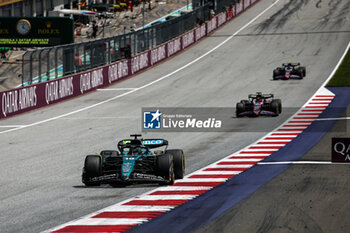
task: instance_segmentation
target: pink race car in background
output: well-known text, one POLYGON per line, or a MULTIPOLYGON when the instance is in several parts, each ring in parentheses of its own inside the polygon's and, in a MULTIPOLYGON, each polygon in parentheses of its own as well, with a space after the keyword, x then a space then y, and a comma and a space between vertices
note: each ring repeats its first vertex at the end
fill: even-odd
POLYGON ((306 68, 302 66, 300 66, 300 63, 284 63, 283 62, 282 67, 277 67, 277 68, 273 70, 273 80, 277 80, 282 79, 286 80, 289 79, 304 79, 302 78, 306 76, 306 68))
POLYGON ((236 104, 236 117, 240 117, 249 116, 253 117, 260 116, 278 116, 282 111, 282 104, 280 99, 274 99, 274 95, 272 94, 263 94, 260 92, 255 93, 257 94, 249 94, 248 99, 249 100, 242 100, 236 104))

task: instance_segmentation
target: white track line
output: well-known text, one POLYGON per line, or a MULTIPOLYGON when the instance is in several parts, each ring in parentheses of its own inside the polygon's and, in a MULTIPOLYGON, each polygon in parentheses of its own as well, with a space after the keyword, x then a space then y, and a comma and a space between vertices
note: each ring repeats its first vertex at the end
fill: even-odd
POLYGON ((97 89, 97 91, 125 91, 137 89, 138 88, 106 88, 102 89, 97 89))
MULTIPOLYGON (((98 214, 98 213, 115 211, 126 212, 135 211, 135 206, 131 205, 119 205, 119 202, 118 205, 113 205, 99 211, 92 213, 95 214, 91 216, 94 216, 98 214)), ((166 212, 176 207, 160 206, 146 206, 143 208, 139 206, 137 206, 137 211, 162 211, 166 212)))
MULTIPOLYGON (((157 188, 157 191, 169 191, 176 190, 180 191, 191 190, 208 190, 212 188, 213 187, 196 186, 198 187, 188 186, 189 187, 185 186, 167 186, 165 187, 161 187, 157 188)), ((204 173, 202 174, 206 174, 208 173, 204 173)), ((216 173, 214 174, 218 174, 220 173, 216 173)), ((152 190, 152 192, 154 191, 156 190, 152 190)), ((231 174, 233 173, 228 173, 231 174)))
POLYGON ((77 225, 83 225, 87 226, 94 225, 128 225, 135 224, 137 225, 147 221, 149 221, 149 219, 145 218, 129 219, 131 218, 117 218, 119 219, 113 218, 91 218, 89 219, 80 219, 76 221, 71 224, 72 226, 77 225))
POLYGON ((225 44, 229 41, 239 33, 246 28, 266 12, 279 2, 281 0, 277 0, 264 10, 256 16, 246 24, 230 36, 222 42, 207 52, 192 61, 168 74, 157 79, 149 83, 142 86, 121 94, 100 102, 83 108, 50 118, 40 121, 29 124, 19 128, 10 129, 5 131, 0 132, 0 134, 3 134, 21 129, 27 128, 45 123, 65 117, 74 114, 84 111, 115 100, 143 89, 159 82, 170 77, 175 74, 194 64, 210 54, 225 44))
MULTIPOLYGON (((195 171, 197 172, 190 175, 195 175, 221 175, 236 175, 242 172, 240 171, 195 171)), ((194 189, 192 188, 192 186, 190 190, 194 189)))
POLYGON ((231 161, 238 162, 251 162, 260 161, 261 159, 262 158, 256 159, 258 158, 246 158, 244 159, 228 159, 220 161, 222 162, 233 162, 231 161))
POLYGON ((0 125, 0 128, 19 128, 24 127, 24 125, 0 125))
POLYGON ((284 165, 301 164, 303 165, 308 164, 323 164, 327 165, 332 164, 346 164, 350 165, 350 163, 333 163, 329 161, 283 161, 279 162, 261 162, 257 164, 260 165, 284 165))
POLYGON ((179 200, 177 199, 189 200, 194 198, 199 195, 147 195, 143 196, 137 197, 133 200, 179 200))
POLYGON ((315 119, 315 121, 321 121, 336 120, 350 120, 350 117, 343 117, 339 118, 323 118, 315 119))

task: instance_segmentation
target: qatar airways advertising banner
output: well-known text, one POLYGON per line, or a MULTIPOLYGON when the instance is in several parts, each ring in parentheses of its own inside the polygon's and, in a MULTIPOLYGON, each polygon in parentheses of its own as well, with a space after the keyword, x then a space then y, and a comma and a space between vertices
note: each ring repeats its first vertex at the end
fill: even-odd
POLYGON ((162 45, 158 47, 151 50, 151 61, 150 59, 151 65, 152 65, 156 64, 161 61, 167 58, 168 56, 167 52, 166 45, 162 45))
POLYGON ((206 36, 206 24, 202 24, 201 26, 195 29, 195 38, 196 42, 200 40, 201 39, 206 36))
POLYGON ((208 23, 207 21, 207 34, 211 33, 213 31, 217 28, 217 17, 212 18, 208 23))
POLYGON ((250 5, 250 1, 252 0, 244 0, 244 10, 248 8, 250 5))
POLYGON ((38 93, 40 92, 40 88, 37 86, 34 86, 30 87, 12 90, 6 92, 2 92, 1 95, 1 99, 2 107, 1 116, 2 118, 19 113, 27 111, 31 109, 35 109, 38 104, 38 93))
POLYGON ((236 4, 236 15, 240 14, 242 12, 244 8, 243 3, 244 5, 244 1, 242 0, 240 2, 236 4))
POLYGON ((226 23, 227 15, 225 14, 220 14, 219 16, 218 14, 217 20, 218 18, 217 23, 217 27, 219 27, 225 23, 226 23))
POLYGON ((157 47, 145 52, 138 54, 130 59, 120 61, 84 72, 49 81, 11 90, 0 92, 0 98, 1 106, 0 119, 29 111, 81 95, 109 85, 115 82, 130 76, 146 69, 184 50, 214 31, 219 27, 224 24, 253 3, 259 1, 242 0, 224 13, 218 15, 207 22, 202 24, 178 37, 157 47))
POLYGON ((350 163, 350 138, 332 138, 331 160, 332 162, 339 163, 350 163))
POLYGON ((187 33, 182 36, 182 49, 184 49, 191 45, 195 42, 195 31, 193 30, 187 33))

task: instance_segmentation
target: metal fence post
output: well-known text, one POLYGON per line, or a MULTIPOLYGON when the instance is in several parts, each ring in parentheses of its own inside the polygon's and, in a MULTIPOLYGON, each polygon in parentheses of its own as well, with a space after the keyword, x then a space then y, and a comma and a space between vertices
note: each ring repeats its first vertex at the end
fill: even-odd
MULTIPOLYGON (((131 54, 135 55, 137 53, 136 48, 136 43, 138 43, 138 37, 136 41, 136 34, 138 33, 135 32, 133 33, 134 37, 134 49, 132 49, 133 53, 131 54)), ((144 30, 143 28, 142 30, 144 30)))
MULTIPOLYGON (((47 60, 46 78, 50 81, 50 67, 54 66, 54 77, 56 80, 59 76, 59 64, 62 58, 62 66, 69 64, 68 67, 64 67, 67 73, 75 73, 105 64, 109 64, 122 58, 121 55, 125 55, 122 51, 126 48, 128 43, 131 47, 131 54, 133 55, 156 47, 196 27, 197 23, 197 19, 204 21, 208 20, 209 16, 209 5, 206 4, 175 18, 170 17, 166 22, 158 23, 146 28, 143 21, 143 27, 139 31, 135 31, 124 34, 102 39, 75 44, 57 46, 40 50, 26 51, 22 57, 22 87, 26 79, 29 83, 33 83, 33 74, 39 70, 38 78, 39 82, 43 82, 42 75, 43 63, 47 60), (81 58, 81 49, 83 52, 83 65, 79 67, 75 63, 74 56, 81 58), (39 52, 38 65, 38 70, 37 70, 36 52, 39 52), (47 58, 44 57, 46 51, 47 53, 47 58), (55 56, 51 59, 51 53, 55 56), (83 46, 82 50, 79 46, 83 46), (27 66, 29 64, 29 72, 27 66), (26 56, 30 57, 27 60, 26 56)), ((217 5, 217 11, 224 11, 224 7, 235 4, 236 0, 220 0, 217 5)), ((145 0, 142 0, 143 7, 142 12, 144 17, 145 0)))
POLYGON ((24 75, 23 74, 26 73, 24 70, 25 59, 26 55, 29 51, 26 51, 22 56, 22 75, 21 78, 22 82, 22 86, 24 86, 24 75))
POLYGON ((41 51, 40 49, 39 56, 39 60, 38 58, 39 62, 38 60, 39 66, 39 74, 38 81, 40 84, 41 80, 42 71, 41 73, 41 66, 42 65, 41 62, 42 64, 41 59, 42 52, 46 49, 42 49, 41 51))
POLYGON ((92 51, 92 42, 90 42, 89 45, 89 49, 90 53, 89 57, 90 63, 90 69, 94 68, 93 67, 92 60, 92 54, 93 56, 92 51))
POLYGON ((32 60, 33 54, 36 52, 31 52, 30 57, 30 82, 32 85, 32 80, 33 76, 32 78, 33 74, 33 63, 32 65, 33 61, 33 58, 32 60))
POLYGON ((47 55, 48 53, 47 58, 47 69, 46 73, 47 81, 51 80, 50 79, 50 53, 52 49, 51 47, 50 50, 49 48, 47 55))
POLYGON ((55 79, 59 78, 58 77, 58 69, 57 71, 58 66, 58 62, 57 51, 59 48, 60 47, 55 47, 55 79))

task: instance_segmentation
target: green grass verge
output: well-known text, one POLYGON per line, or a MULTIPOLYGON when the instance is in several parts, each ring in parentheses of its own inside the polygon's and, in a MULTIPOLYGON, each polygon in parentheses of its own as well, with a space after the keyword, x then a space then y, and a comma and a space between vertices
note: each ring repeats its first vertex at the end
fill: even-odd
POLYGON ((335 74, 332 78, 327 84, 326 86, 330 87, 345 86, 350 86, 350 52, 349 50, 341 64, 337 70, 335 74))

